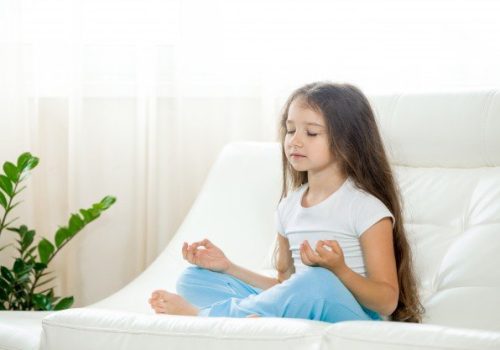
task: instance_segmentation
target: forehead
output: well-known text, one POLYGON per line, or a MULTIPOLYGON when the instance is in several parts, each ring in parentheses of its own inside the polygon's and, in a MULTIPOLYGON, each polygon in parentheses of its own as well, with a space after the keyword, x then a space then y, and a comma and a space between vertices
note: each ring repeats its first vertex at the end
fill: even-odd
POLYGON ((296 99, 290 104, 287 117, 286 124, 307 124, 323 126, 325 125, 324 120, 322 114, 317 112, 305 104, 299 99, 296 99))

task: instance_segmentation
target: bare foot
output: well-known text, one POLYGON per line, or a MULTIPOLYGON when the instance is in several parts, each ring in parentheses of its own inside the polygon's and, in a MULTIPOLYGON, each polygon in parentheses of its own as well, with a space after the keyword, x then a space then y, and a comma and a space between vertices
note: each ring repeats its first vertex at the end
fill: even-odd
POLYGON ((162 313, 174 315, 183 315, 198 316, 199 309, 187 301, 179 295, 162 290, 157 290, 153 292, 149 302, 156 313, 162 313))
POLYGON ((248 318, 258 318, 262 316, 256 314, 252 314, 245 317, 248 318))

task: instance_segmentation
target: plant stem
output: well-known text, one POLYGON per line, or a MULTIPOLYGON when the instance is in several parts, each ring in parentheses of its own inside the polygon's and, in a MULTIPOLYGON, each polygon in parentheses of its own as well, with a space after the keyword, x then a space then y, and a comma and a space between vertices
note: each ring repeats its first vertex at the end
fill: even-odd
POLYGON ((15 183, 15 184, 12 197, 9 196, 9 201, 5 210, 5 211, 4 215, 0 224, 0 237, 4 228, 5 228, 4 225, 6 221, 7 216, 10 210, 10 207, 12 203, 14 197, 19 183, 19 181, 15 183))
MULTIPOLYGON (((28 295, 28 305, 31 305, 31 296, 33 295, 35 288, 36 290, 38 280, 40 279, 42 273, 45 269, 42 270, 37 272, 36 272, 34 280, 32 286, 28 295)), ((50 262, 55 256, 69 241, 75 237, 78 232, 71 237, 71 238, 67 240, 60 246, 57 249, 48 260, 46 264, 48 265, 50 262)))

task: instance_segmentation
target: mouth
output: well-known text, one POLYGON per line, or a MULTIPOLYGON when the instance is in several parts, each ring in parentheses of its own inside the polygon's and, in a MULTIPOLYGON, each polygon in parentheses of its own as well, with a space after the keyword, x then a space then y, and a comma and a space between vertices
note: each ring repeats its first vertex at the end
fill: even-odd
POLYGON ((300 154, 296 153, 292 153, 290 156, 291 158, 296 159, 305 158, 305 155, 300 154))

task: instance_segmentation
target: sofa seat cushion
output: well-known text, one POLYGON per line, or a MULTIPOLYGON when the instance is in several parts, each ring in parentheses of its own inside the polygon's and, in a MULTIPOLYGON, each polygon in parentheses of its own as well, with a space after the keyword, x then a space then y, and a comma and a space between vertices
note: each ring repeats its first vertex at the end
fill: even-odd
POLYGON ((345 321, 331 325, 326 331, 324 343, 325 349, 374 350, 397 350, 436 349, 453 349, 462 350, 479 349, 486 350, 500 349, 500 332, 489 331, 460 328, 429 324, 420 324, 396 322, 345 321))
POLYGON ((41 349, 52 350, 67 350, 70 343, 72 350, 105 349, 146 349, 150 350, 179 349, 257 349, 262 350, 319 349, 326 329, 330 324, 324 322, 298 319, 266 318, 216 318, 146 314, 91 308, 65 310, 49 316, 43 320, 43 328, 44 332, 41 349))
POLYGON ((215 318, 144 314, 102 309, 84 308, 61 311, 49 316, 43 320, 44 335, 42 342, 42 349, 59 350, 67 349, 67 344, 72 344, 71 350, 104 348, 127 349, 191 349, 197 348, 218 350, 227 349, 291 350, 296 349, 382 349, 387 350, 430 349, 455 349, 459 350, 472 349, 500 349, 500 332, 455 328, 446 326, 426 324, 411 324, 398 322, 351 321, 332 324, 324 322, 298 319, 270 318, 215 318))

